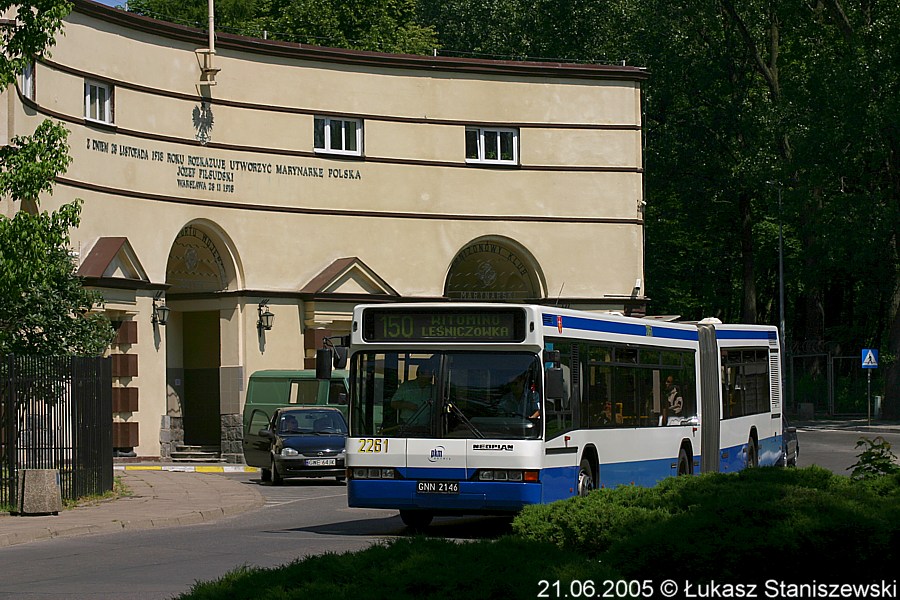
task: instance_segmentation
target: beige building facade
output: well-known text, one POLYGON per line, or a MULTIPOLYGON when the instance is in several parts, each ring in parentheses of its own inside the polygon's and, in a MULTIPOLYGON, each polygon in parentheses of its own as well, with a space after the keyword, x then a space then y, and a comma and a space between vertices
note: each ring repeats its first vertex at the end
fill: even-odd
MULTIPOLYGON (((0 142, 31 133, 44 118, 62 122, 70 131, 71 165, 39 207, 47 211, 78 198, 84 201, 81 226, 71 234, 81 277, 105 296, 104 310, 119 330, 114 345, 114 444, 121 455, 168 458, 178 443, 216 447, 226 460, 240 461, 240 418, 249 374, 260 369, 310 368, 323 337, 348 333, 353 306, 361 302, 460 300, 551 303, 589 310, 644 314, 641 85, 647 74, 633 67, 497 61, 379 54, 306 46, 217 34, 212 50, 205 32, 148 19, 83 0, 78 0, 50 57, 38 60, 1 98, 0 142), (271 330, 262 326, 268 313, 274 316, 271 330)), ((7 216, 24 207, 6 198, 3 210, 7 216)))

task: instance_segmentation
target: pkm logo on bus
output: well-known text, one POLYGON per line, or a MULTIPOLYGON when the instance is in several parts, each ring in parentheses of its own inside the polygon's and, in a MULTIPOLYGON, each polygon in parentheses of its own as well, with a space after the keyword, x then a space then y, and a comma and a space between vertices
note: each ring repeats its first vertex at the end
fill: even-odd
POLYGON ((430 462, 434 462, 450 460, 450 458, 444 456, 445 447, 441 446, 436 446, 435 448, 431 449, 430 454, 428 459, 430 462))

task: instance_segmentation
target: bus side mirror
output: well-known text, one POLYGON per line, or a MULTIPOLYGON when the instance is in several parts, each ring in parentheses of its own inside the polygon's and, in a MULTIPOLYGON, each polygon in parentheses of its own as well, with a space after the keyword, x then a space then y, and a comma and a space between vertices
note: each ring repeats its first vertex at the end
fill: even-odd
POLYGON ((336 337, 325 338, 325 347, 317 350, 316 359, 316 378, 328 380, 331 378, 331 368, 342 369, 346 368, 350 340, 350 336, 334 336, 336 337), (334 341, 338 342, 337 346, 334 341))
POLYGON ((348 347, 343 345, 333 347, 334 354, 333 359, 333 364, 334 368, 339 369, 345 369, 347 364, 348 352, 348 347))
POLYGON ((332 349, 328 348, 317 349, 316 358, 316 378, 322 380, 330 380, 331 376, 333 357, 332 349))
POLYGON ((562 400, 564 397, 564 382, 563 371, 561 367, 556 366, 546 369, 545 374, 545 395, 548 400, 562 400))

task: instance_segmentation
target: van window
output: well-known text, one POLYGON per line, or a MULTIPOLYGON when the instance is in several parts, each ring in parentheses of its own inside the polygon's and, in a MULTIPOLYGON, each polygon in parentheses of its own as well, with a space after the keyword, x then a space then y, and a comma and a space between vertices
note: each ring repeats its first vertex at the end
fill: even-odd
POLYGON ((347 391, 343 380, 331 380, 329 388, 328 404, 347 404, 347 391))
POLYGON ((291 387, 289 401, 290 404, 316 404, 317 400, 319 383, 318 380, 313 379, 309 380, 295 380, 291 382, 291 387))

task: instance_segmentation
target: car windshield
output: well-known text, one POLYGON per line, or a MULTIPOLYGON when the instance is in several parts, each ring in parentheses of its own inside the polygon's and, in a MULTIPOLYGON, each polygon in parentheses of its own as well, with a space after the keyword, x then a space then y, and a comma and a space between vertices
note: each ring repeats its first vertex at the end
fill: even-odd
POLYGON ((277 425, 276 429, 279 434, 316 435, 323 435, 346 434, 347 430, 346 424, 341 414, 333 410, 303 410, 301 411, 284 411, 277 416, 277 425))
POLYGON ((540 438, 541 433, 541 364, 536 354, 525 352, 460 352, 430 353, 375 352, 358 354, 355 358, 352 400, 352 436, 376 435, 384 437, 526 439, 540 438))

